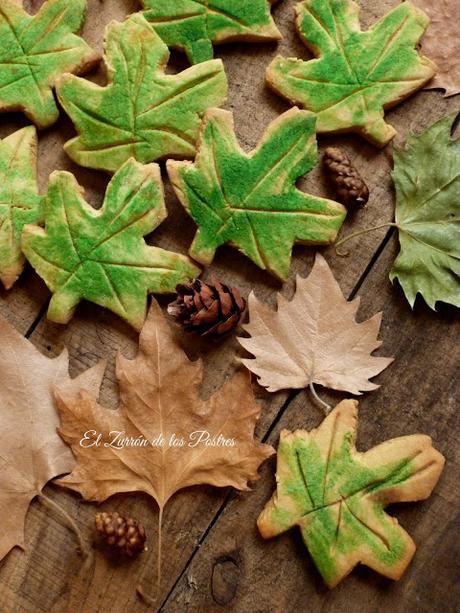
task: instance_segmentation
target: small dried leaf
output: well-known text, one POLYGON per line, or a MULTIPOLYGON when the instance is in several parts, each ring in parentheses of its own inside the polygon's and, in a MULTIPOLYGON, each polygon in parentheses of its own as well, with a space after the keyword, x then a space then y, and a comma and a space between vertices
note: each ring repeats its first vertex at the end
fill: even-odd
POLYGON ((368 380, 377 375, 392 362, 392 358, 374 357, 370 354, 382 344, 377 338, 381 320, 381 312, 364 322, 356 323, 355 318, 359 303, 359 297, 352 302, 347 302, 324 258, 318 254, 312 271, 307 279, 297 278, 297 291, 291 302, 278 294, 278 311, 272 311, 257 300, 252 293, 249 298, 250 323, 242 327, 252 338, 238 338, 241 345, 254 355, 256 359, 242 359, 243 363, 259 377, 259 383, 271 392, 287 388, 303 388, 314 382, 330 388, 356 394, 378 388, 368 380))

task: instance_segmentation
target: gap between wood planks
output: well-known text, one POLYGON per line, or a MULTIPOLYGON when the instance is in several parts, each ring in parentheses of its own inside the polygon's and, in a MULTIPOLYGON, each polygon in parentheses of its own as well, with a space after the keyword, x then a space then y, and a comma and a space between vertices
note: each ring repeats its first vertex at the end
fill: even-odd
MULTIPOLYGON (((195 556, 219 519, 228 504, 234 495, 234 491, 230 490, 226 495, 222 503, 197 543, 180 573, 158 609, 159 613, 161 612, 180 581, 190 566, 195 556)), ((363 272, 347 297, 348 302, 353 300, 382 254, 394 233, 396 228, 391 227, 386 234, 370 259, 363 272)), ((288 408, 302 390, 291 390, 287 398, 278 411, 263 437, 262 436, 261 442, 265 443, 280 421, 288 408)))

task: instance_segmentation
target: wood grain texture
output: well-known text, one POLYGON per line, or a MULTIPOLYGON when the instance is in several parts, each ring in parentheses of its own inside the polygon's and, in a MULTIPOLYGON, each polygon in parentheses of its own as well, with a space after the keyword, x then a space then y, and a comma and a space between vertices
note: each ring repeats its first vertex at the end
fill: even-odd
MULTIPOLYGON (((166 507, 164 521, 164 572, 160 598, 165 612, 232 610, 239 613, 293 612, 306 609, 332 611, 454 611, 459 600, 455 546, 459 525, 454 496, 459 477, 456 432, 458 428, 458 316, 453 308, 443 307, 435 314, 419 301, 412 313, 397 284, 392 288, 387 276, 397 248, 394 236, 380 249, 386 229, 361 237, 349 245, 350 257, 340 259, 331 248, 323 251, 346 296, 357 291, 361 297, 360 321, 383 309, 381 355, 395 355, 396 361, 375 380, 383 387, 361 398, 358 448, 365 449, 390 437, 417 432, 428 433, 447 458, 446 468, 433 496, 425 502, 401 505, 391 511, 412 535, 419 548, 405 576, 396 584, 360 567, 333 592, 324 587, 295 529, 270 542, 262 542, 254 522, 273 490, 274 461, 266 463, 252 491, 244 494, 198 486, 178 493, 166 507)), ((13 550, 0 565, 0 609, 6 613, 118 612, 156 610, 140 601, 133 590, 141 580, 146 589, 154 591, 158 510, 153 501, 142 495, 119 495, 99 506, 83 503, 78 497, 51 484, 44 491, 74 518, 87 539, 91 542, 94 511, 101 509, 131 514, 146 525, 149 550, 132 562, 109 559, 98 549, 85 564, 75 551, 75 539, 53 514, 36 500, 29 510, 26 527, 27 551, 13 550)), ((10 292, 0 291, 0 312, 47 355, 57 355, 65 345, 69 348, 72 377, 105 357, 109 362, 100 400, 114 409, 118 401, 113 359, 118 349, 128 356, 135 355, 137 334, 112 314, 88 303, 80 305, 72 322, 66 328, 46 321, 43 310, 50 292, 29 268, 10 292)), ((309 55, 292 28, 294 0, 283 0, 274 8, 275 19, 285 38, 279 44, 218 46, 217 56, 223 58, 231 87, 226 107, 234 111, 237 136, 245 150, 253 149, 268 123, 289 106, 264 86, 265 67, 277 53, 305 58, 309 55)), ((342 233, 392 220, 394 199, 391 177, 391 146, 380 152, 355 135, 320 138, 320 150, 329 145, 343 146, 370 186, 370 204, 346 220, 342 233)), ((290 297, 294 290, 295 274, 308 275, 315 252, 307 247, 295 247, 290 279, 284 287, 230 247, 221 248, 204 278, 209 279, 212 273, 239 287, 245 296, 252 288, 260 298, 273 306, 277 290, 290 297)), ((107 175, 75 166, 64 153, 61 145, 74 134, 71 124, 63 115, 56 126, 39 134, 39 183, 43 194, 52 169, 70 169, 85 188, 88 201, 99 208, 108 179, 107 175)), ((276 445, 280 427, 315 427, 322 417, 306 392, 269 394, 254 384, 255 391, 264 408, 256 434, 276 445)), ((177 331, 177 338, 191 358, 203 358, 205 369, 202 396, 210 396, 237 367, 235 356, 242 353, 233 337, 212 341, 187 337, 177 331)), ((421 92, 387 114, 389 122, 400 131, 396 141, 401 143, 408 130, 424 128, 445 114, 460 108, 458 96, 445 100, 440 92, 421 92)), ((168 218, 155 233, 156 245, 186 254, 196 229, 177 201, 164 173, 168 218)), ((104 26, 112 19, 120 19, 139 8, 135 0, 88 0, 88 17, 82 36, 100 50, 104 26)), ((363 25, 367 26, 396 4, 396 0, 361 0, 363 25)), ((303 190, 331 197, 319 166, 298 184, 303 190)), ((27 124, 20 114, 0 115, 0 138, 27 124)), ((172 71, 187 66, 182 55, 173 55, 172 71)), ((103 68, 87 77, 105 83, 103 68)), ((332 403, 345 396, 320 390, 332 403)), ((37 11, 40 1, 28 0, 25 5, 37 11)))

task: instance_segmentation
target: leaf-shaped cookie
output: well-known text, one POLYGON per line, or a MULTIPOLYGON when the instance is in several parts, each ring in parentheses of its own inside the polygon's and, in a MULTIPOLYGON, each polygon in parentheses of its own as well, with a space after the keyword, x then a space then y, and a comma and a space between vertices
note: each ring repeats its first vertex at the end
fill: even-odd
POLYGON ((31 264, 45 281, 53 294, 48 311, 48 319, 60 323, 67 323, 81 299, 86 299, 111 310, 125 319, 136 329, 140 329, 145 318, 147 292, 172 293, 178 283, 185 282, 200 272, 185 256, 147 245, 142 237, 153 231, 166 217, 160 170, 156 164, 144 166, 130 159, 113 177, 108 187, 102 209, 97 211, 84 201, 82 190, 71 173, 61 171, 51 174, 47 197, 44 203, 45 228, 25 226, 22 237, 22 248, 31 264))
POLYGON ((0 316, 0 519, 2 527, 0 538, 0 561, 15 545, 24 548, 24 524, 29 505, 33 498, 42 496, 41 491, 50 479, 71 471, 75 464, 71 451, 60 438, 57 432, 59 418, 54 405, 53 386, 57 384, 64 389, 69 398, 77 398, 81 388, 97 397, 105 366, 104 361, 71 381, 68 372, 68 355, 65 349, 58 358, 50 359, 42 355, 36 348, 0 316))
POLYGON ((428 305, 434 309, 437 300, 460 307, 460 138, 453 140, 450 134, 455 115, 443 118, 421 134, 407 137, 406 148, 394 150, 394 166, 393 177, 396 189, 396 203, 395 220, 399 235, 401 250, 394 263, 390 275, 391 279, 397 278, 409 302, 413 307, 417 293, 421 294, 428 305))
POLYGON ((433 0, 414 0, 415 4, 426 12, 431 22, 422 40, 422 51, 428 55, 437 65, 437 75, 428 83, 427 88, 440 88, 445 90, 446 97, 460 93, 460 38, 458 34, 458 0, 437 0, 434 4, 433 0))
POLYGON ((85 41, 73 33, 79 31, 84 21, 86 9, 86 0, 46 0, 37 14, 33 16, 28 15, 17 0, 1 0, 0 5, 0 111, 9 111, 22 110, 39 128, 44 128, 52 124, 58 119, 59 113, 52 91, 60 75, 70 72, 81 74, 91 68, 99 59, 99 55, 89 47, 85 41))
POLYGON ((325 259, 318 254, 308 279, 297 278, 297 288, 294 298, 289 302, 282 295, 278 294, 278 310, 274 311, 261 304, 252 293, 248 299, 250 322, 242 327, 250 334, 252 338, 238 338, 241 345, 254 355, 256 359, 242 359, 243 364, 259 377, 259 383, 271 392, 286 388, 302 388, 316 383, 332 389, 347 391, 354 394, 375 389, 379 386, 368 380, 377 375, 392 362, 392 358, 375 357, 370 354, 382 344, 377 337, 380 326, 382 314, 378 313, 365 322, 357 323, 355 318, 359 303, 359 297, 352 302, 347 302, 325 259))
POLYGON ((420 56, 414 48, 429 23, 428 17, 409 2, 402 3, 382 18, 367 32, 360 30, 358 5, 351 0, 308 0, 296 6, 298 30, 305 44, 318 58, 306 61, 276 57, 267 69, 267 83, 278 93, 291 101, 317 114, 317 132, 332 132, 355 131, 361 134, 375 145, 382 147, 395 136, 395 129, 384 122, 384 109, 395 105, 423 86, 435 73, 435 65, 428 59, 420 56))
POLYGON ((184 50, 193 64, 213 58, 213 43, 240 41, 266 41, 279 40, 281 36, 270 14, 270 6, 275 0, 196 0, 141 0, 145 9, 144 15, 168 46, 184 50))
POLYGON ((392 579, 399 579, 412 559, 416 547, 412 539, 398 523, 396 519, 386 514, 384 508, 387 504, 423 500, 430 495, 440 476, 444 463, 444 457, 433 448, 430 437, 418 434, 389 440, 363 453, 356 451, 357 401, 343 400, 329 415, 316 430, 281 431, 277 455, 277 490, 258 518, 258 527, 264 539, 274 537, 296 525, 300 528, 303 539, 318 569, 329 587, 335 587, 359 562, 392 579))
POLYGON ((219 106, 226 99, 227 85, 225 73, 221 60, 214 60, 194 66, 177 74, 166 74, 165 69, 169 56, 168 49, 141 14, 134 14, 121 23, 112 22, 106 28, 105 59, 108 70, 109 85, 103 87, 71 75, 62 78, 57 90, 60 102, 75 124, 79 136, 67 142, 64 148, 69 156, 80 165, 114 172, 131 156, 144 163, 167 157, 194 157, 196 148, 196 142, 202 115, 209 106, 219 106))
POLYGON ((345 218, 346 210, 340 203, 301 192, 295 185, 298 178, 312 169, 317 159, 317 148, 315 132, 315 119, 313 114, 293 108, 271 123, 257 148, 249 156, 239 146, 234 133, 232 113, 217 109, 210 109, 206 114, 198 146, 196 163, 168 161, 167 165, 169 177, 180 200, 199 227, 190 251, 191 257, 204 264, 211 264, 217 247, 228 242, 236 247, 262 269, 266 269, 283 280, 288 276, 293 244, 297 242, 319 245, 333 242, 345 218))
POLYGON ((17 131, 0 142, 0 280, 6 289, 10 289, 23 270, 25 259, 22 253, 20 242, 22 229, 25 224, 38 223, 41 215, 41 204, 42 198, 38 195, 36 166, 37 158, 37 139, 35 127, 29 126, 17 131))

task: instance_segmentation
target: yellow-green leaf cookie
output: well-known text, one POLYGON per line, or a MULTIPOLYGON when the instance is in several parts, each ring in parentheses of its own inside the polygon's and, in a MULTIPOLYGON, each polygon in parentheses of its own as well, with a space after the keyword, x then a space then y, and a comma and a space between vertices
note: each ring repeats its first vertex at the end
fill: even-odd
POLYGON ((84 21, 86 9, 86 0, 46 0, 38 13, 32 16, 25 12, 17 0, 0 0, 0 111, 11 111, 22 110, 40 129, 52 125, 58 119, 59 113, 52 90, 61 74, 71 72, 80 74, 92 67, 99 59, 99 55, 87 45, 85 41, 74 33, 79 31, 84 21))
POLYGON ((318 59, 306 61, 290 58, 276 57, 267 69, 267 83, 278 93, 293 103, 312 111, 317 115, 317 131, 321 133, 350 131, 357 132, 379 147, 386 145, 395 135, 395 129, 384 121, 384 110, 397 104, 420 88, 433 77, 436 71, 436 65, 425 57, 419 55, 415 47, 428 25, 429 19, 425 13, 407 1, 400 4, 382 18, 368 31, 361 31, 358 5, 351 0, 307 0, 296 5, 297 27, 305 44, 318 59))
POLYGON ((271 5, 277 0, 141 0, 145 8, 144 15, 168 46, 185 51, 190 61, 196 63, 211 59, 213 55, 213 43, 218 43, 238 41, 254 42, 279 40, 281 35, 274 22, 270 12, 271 5))
POLYGON ((203 264, 208 265, 212 262, 216 249, 225 243, 231 243, 262 269, 266 269, 281 279, 288 277, 293 244, 299 242, 307 244, 322 245, 334 242, 346 215, 346 209, 339 203, 302 192, 296 188, 296 180, 313 168, 317 160, 317 146, 315 132, 315 118, 313 114, 295 108, 285 113, 271 123, 257 148, 249 156, 241 149, 235 137, 232 113, 214 108, 206 113, 195 163, 168 161, 167 166, 170 179, 180 200, 199 227, 189 254, 203 264))
POLYGON ((35 127, 29 126, 17 131, 0 142, 0 279, 6 289, 10 289, 22 272, 25 261, 20 242, 22 229, 25 224, 38 223, 40 219, 42 198, 38 195, 37 186, 37 139, 35 127))
POLYGON ((357 564, 362 563, 391 579, 399 579, 410 562, 415 551, 415 543, 394 517, 387 514, 384 509, 388 504, 422 500, 429 497, 439 478, 445 462, 444 457, 434 448, 428 436, 417 434, 388 440, 365 452, 358 452, 355 447, 358 411, 358 401, 344 400, 330 413, 316 430, 281 431, 277 455, 277 489, 256 522, 264 539, 274 537, 297 525, 301 531, 304 542, 325 582, 332 588, 351 572, 357 564))
POLYGON ((106 29, 105 58, 108 69, 109 84, 103 87, 71 75, 63 77, 57 90, 60 102, 75 124, 79 136, 66 143, 65 150, 72 159, 79 164, 112 172, 116 170, 131 156, 144 163, 167 157, 191 157, 195 155, 197 139, 202 115, 209 106, 218 106, 224 102, 227 92, 227 81, 221 60, 214 60, 194 66, 177 74, 165 74, 165 68, 169 58, 168 48, 140 13, 131 16, 122 23, 112 22, 106 29))
POLYGON ((130 159, 113 177, 107 189, 103 207, 97 211, 84 201, 82 190, 71 173, 62 171, 52 173, 44 206, 45 229, 33 225, 25 226, 22 237, 22 248, 28 259, 53 293, 48 312, 48 319, 67 324, 80 300, 85 299, 116 312, 138 330, 142 327, 146 312, 147 293, 172 293, 178 283, 183 283, 200 273, 186 256, 147 245, 143 237, 153 231, 166 216, 160 170, 156 164, 144 166, 130 159))

